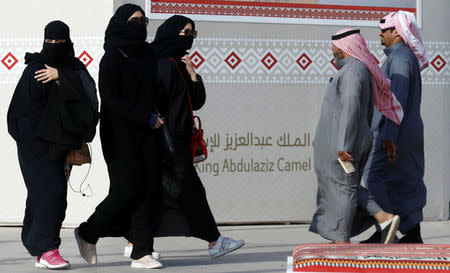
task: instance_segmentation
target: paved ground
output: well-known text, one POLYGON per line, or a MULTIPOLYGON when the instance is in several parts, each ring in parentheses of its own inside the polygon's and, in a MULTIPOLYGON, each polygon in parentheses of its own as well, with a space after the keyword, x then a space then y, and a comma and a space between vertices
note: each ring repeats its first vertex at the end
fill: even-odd
MULTIPOLYGON (((253 273, 286 272, 286 258, 291 255, 292 250, 297 244, 304 243, 327 242, 318 236, 307 231, 308 225, 281 225, 279 226, 244 226, 222 227, 220 229, 223 235, 235 238, 244 239, 247 243, 244 247, 230 254, 214 260, 210 259, 206 250, 207 244, 200 240, 192 238, 157 238, 155 247, 163 256, 161 261, 166 268, 157 270, 151 270, 151 272, 175 273, 226 272, 242 273, 246 272, 253 273)), ((146 270, 138 269, 131 269, 129 259, 122 256, 125 240, 120 238, 109 238, 100 240, 98 244, 99 264, 94 266, 87 265, 79 255, 73 235, 73 229, 62 229, 61 254, 72 263, 71 272, 99 272, 103 273, 126 272, 141 272, 146 270)), ((0 232, 0 273, 13 273, 42 272, 47 270, 34 268, 34 259, 30 257, 22 245, 20 239, 20 228, 1 227, 0 232)), ((422 225, 424 241, 428 243, 445 243, 450 244, 450 220, 441 222, 426 222, 422 225)), ((369 236, 374 230, 369 231, 355 238, 355 242, 369 236)))

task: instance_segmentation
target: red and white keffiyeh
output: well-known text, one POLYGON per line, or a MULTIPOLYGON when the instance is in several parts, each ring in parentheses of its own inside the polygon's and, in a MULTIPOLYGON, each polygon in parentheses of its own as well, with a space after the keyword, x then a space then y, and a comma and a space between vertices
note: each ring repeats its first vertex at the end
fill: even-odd
POLYGON ((344 52, 364 63, 372 75, 374 91, 374 104, 382 114, 397 124, 400 125, 404 114, 401 105, 398 101, 395 96, 390 90, 390 80, 386 78, 377 63, 375 56, 369 51, 365 39, 360 35, 358 30, 348 29, 341 29, 333 37, 332 43, 344 52))
POLYGON ((427 52, 424 47, 424 46, 414 14, 410 12, 404 11, 400 11, 396 12, 392 12, 385 16, 381 21, 379 25, 380 29, 385 29, 394 27, 404 41, 406 45, 408 45, 416 56, 418 60, 421 71, 429 66, 429 57, 427 52))

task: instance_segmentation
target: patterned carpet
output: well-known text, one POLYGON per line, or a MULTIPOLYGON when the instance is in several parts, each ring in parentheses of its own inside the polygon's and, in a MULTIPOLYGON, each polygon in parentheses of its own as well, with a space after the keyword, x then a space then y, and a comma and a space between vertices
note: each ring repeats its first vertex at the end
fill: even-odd
POLYGON ((390 244, 386 245, 382 244, 307 244, 297 246, 293 252, 293 272, 359 272, 364 273, 397 272, 407 273, 412 272, 416 273, 421 272, 450 272, 450 245, 432 244, 390 244))

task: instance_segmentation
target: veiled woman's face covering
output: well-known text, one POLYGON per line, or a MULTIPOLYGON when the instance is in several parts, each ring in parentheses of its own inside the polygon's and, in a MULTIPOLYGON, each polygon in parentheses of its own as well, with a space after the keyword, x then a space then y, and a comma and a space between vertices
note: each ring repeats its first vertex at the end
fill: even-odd
POLYGON ((147 34, 147 28, 148 18, 145 17, 145 13, 139 6, 132 4, 124 4, 118 8, 109 23, 105 32, 105 42, 104 47, 105 49, 124 48, 141 45, 146 42, 147 34), (140 12, 143 16, 134 16, 136 12, 140 12))
POLYGON ((195 23, 190 19, 186 17, 179 15, 174 15, 168 19, 162 24, 158 27, 153 44, 158 46, 158 54, 161 56, 167 56, 177 58, 187 54, 187 50, 191 49, 193 44, 195 28, 195 23), (189 27, 186 27, 191 23, 191 30, 188 31, 189 27))
POLYGON ((73 44, 70 39, 70 31, 68 26, 64 23, 60 21, 51 21, 45 28, 45 40, 64 40, 64 42, 54 43, 44 41, 43 48, 41 52, 44 56, 46 60, 47 64, 55 66, 61 66, 73 63, 74 53, 73 44))
POLYGON ((128 29, 129 33, 134 33, 136 39, 143 39, 143 41, 145 41, 147 36, 147 27, 149 20, 148 18, 144 16, 143 12, 139 10, 138 10, 133 13, 133 15, 126 22, 126 26, 128 29))
POLYGON ((185 46, 185 50, 190 50, 188 49, 192 48, 193 42, 198 32, 192 29, 193 28, 192 23, 188 22, 180 32, 178 36, 183 41, 185 46))
POLYGON ((74 57, 74 55, 73 50, 72 52, 73 47, 71 43, 70 44, 66 42, 62 43, 48 43, 44 42, 43 50, 41 53, 45 55, 49 61, 49 64, 57 65, 61 65, 66 63, 69 58, 69 60, 74 57))
POLYGON ((186 51, 192 48, 193 42, 193 37, 191 36, 186 36, 178 35, 180 36, 176 38, 178 47, 181 49, 186 51))
POLYGON ((127 21, 127 25, 129 32, 130 30, 130 37, 132 37, 137 40, 145 41, 147 37, 147 24, 143 23, 128 23, 127 21))

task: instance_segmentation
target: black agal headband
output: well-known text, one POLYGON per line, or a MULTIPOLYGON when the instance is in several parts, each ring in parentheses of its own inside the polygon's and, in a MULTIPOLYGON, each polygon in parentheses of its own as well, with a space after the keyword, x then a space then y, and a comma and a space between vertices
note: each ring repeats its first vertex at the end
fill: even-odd
POLYGON ((358 29, 354 30, 351 30, 337 35, 333 35, 332 38, 332 40, 338 40, 350 35, 357 33, 360 33, 360 30, 358 29))

